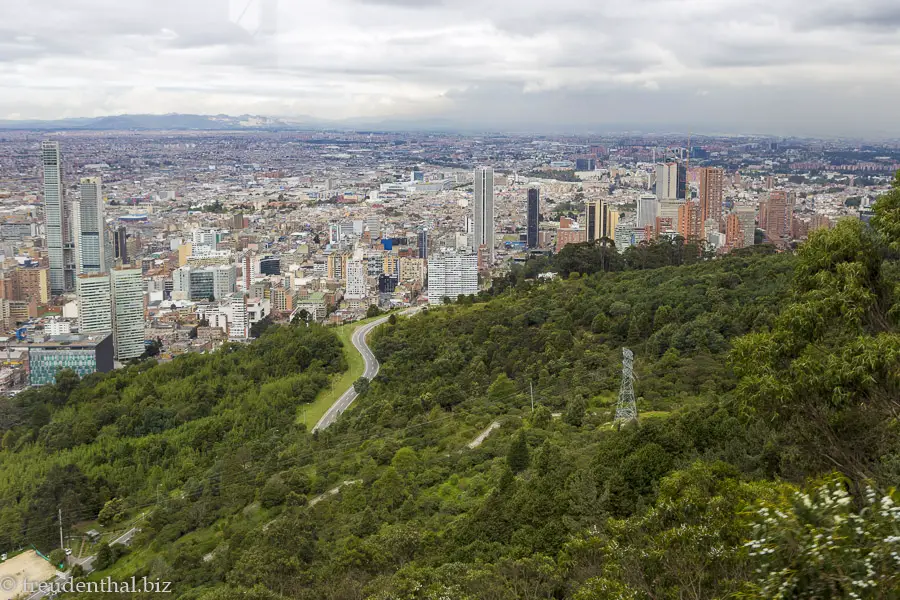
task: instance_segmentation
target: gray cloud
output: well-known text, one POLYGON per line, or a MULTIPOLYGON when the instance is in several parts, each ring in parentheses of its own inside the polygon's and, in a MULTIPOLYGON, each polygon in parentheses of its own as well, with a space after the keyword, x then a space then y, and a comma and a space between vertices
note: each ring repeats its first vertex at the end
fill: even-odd
POLYGON ((280 116, 309 115, 325 118, 448 118, 485 127, 612 127, 618 122, 660 127, 813 134, 900 135, 893 108, 900 104, 900 82, 895 81, 900 57, 900 4, 895 0, 821 0, 815 3, 778 0, 559 0, 255 0, 30 0, 0 0, 0 118, 49 118, 147 112, 256 113, 280 116))

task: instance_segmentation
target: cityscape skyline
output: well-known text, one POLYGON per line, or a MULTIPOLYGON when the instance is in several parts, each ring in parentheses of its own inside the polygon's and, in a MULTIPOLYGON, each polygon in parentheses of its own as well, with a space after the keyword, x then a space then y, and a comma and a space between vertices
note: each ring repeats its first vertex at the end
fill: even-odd
POLYGON ((206 0, 192 4, 141 1, 113 9, 106 0, 93 0, 74 10, 57 0, 42 0, 11 12, 0 26, 5 42, 0 48, 0 74, 8 83, 0 105, 0 119, 48 119, 125 114, 247 114, 359 124, 444 123, 473 128, 545 131, 576 128, 672 130, 790 135, 900 137, 891 108, 900 102, 900 86, 892 76, 893 57, 900 57, 897 7, 880 0, 793 6, 771 0, 733 0, 715 3, 656 0, 588 6, 568 0, 552 3, 499 1, 475 11, 469 0, 412 3, 386 0, 345 0, 322 5, 304 2, 206 0))

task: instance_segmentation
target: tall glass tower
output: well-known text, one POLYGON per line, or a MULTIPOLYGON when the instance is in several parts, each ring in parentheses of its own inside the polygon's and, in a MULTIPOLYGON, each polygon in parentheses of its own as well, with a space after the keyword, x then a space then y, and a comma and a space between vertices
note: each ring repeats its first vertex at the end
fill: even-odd
POLYGON ((474 243, 476 250, 483 245, 486 252, 485 257, 489 262, 493 262, 495 233, 494 228, 494 175, 492 167, 479 167, 475 169, 474 182, 474 194, 475 198, 474 215, 474 243))

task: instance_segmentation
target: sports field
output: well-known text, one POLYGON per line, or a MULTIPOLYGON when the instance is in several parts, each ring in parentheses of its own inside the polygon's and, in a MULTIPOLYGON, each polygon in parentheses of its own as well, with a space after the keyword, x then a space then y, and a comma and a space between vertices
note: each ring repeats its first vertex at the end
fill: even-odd
POLYGON ((32 549, 9 560, 0 563, 0 600, 11 600, 24 592, 23 586, 26 581, 31 585, 49 580, 55 575, 56 569, 47 561, 38 556, 32 549), (13 581, 16 585, 14 589, 9 589, 13 581))

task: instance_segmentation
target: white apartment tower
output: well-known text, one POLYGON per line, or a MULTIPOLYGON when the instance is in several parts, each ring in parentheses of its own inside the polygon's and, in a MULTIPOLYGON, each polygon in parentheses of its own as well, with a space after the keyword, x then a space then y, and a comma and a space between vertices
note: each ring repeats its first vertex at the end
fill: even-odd
POLYGON ((243 294, 234 294, 231 299, 231 307, 232 319, 229 328, 229 337, 235 339, 245 339, 249 337, 249 328, 246 298, 243 294))
POLYGON ((440 254, 429 260, 428 265, 428 294, 429 302, 433 304, 442 304, 445 297, 454 300, 461 294, 466 295, 477 294, 479 290, 478 283, 478 259, 477 254, 440 254))
POLYGON ((144 309, 144 295, 141 269, 129 269, 121 268, 112 270, 114 344, 117 361, 124 361, 141 356, 145 352, 144 309))
POLYGON ((353 259, 347 262, 346 292, 345 297, 349 300, 360 300, 367 297, 367 279, 368 263, 362 260, 353 259))
POLYGON ((73 215, 76 227, 74 229, 75 234, 78 260, 77 268, 79 273, 87 274, 107 272, 108 263, 106 254, 107 248, 104 232, 105 223, 101 179, 98 177, 82 178, 80 184, 81 197, 78 207, 77 214, 73 215))
POLYGON ((492 167, 479 167, 475 169, 474 180, 474 246, 476 250, 483 245, 486 249, 485 258, 490 265, 493 261, 495 236, 494 219, 494 175, 492 167))
POLYGON ((106 274, 87 274, 77 277, 76 286, 79 311, 79 333, 86 333, 113 332, 112 292, 110 275, 106 274))

